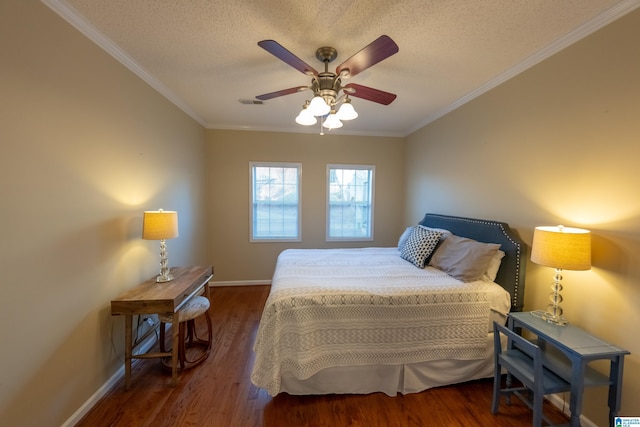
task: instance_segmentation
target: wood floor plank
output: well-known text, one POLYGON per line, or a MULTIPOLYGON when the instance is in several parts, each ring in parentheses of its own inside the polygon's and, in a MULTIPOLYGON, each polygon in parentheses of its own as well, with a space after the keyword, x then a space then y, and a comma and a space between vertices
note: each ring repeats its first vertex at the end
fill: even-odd
MULTIPOLYGON (((180 373, 177 387, 170 387, 170 373, 161 368, 159 360, 137 360, 132 371, 132 387, 127 392, 122 379, 76 426, 145 427, 173 427, 194 426, 203 427, 408 427, 438 426, 457 427, 530 427, 532 420, 531 411, 516 398, 510 407, 503 402, 497 415, 490 414, 492 383, 489 379, 451 386, 435 388, 419 393, 390 397, 382 393, 358 395, 294 396, 283 393, 273 398, 249 382, 254 358, 252 348, 263 305, 268 295, 269 286, 211 287, 211 308, 214 342, 212 352, 204 363, 192 369, 180 373)), ((545 402, 545 412, 557 423, 566 423, 569 419, 560 411, 545 402)))

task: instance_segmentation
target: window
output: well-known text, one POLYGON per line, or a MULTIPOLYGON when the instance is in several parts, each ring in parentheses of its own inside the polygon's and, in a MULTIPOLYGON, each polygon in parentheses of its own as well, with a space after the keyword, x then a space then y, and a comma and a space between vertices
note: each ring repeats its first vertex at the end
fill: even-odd
POLYGON ((373 240, 373 191, 375 166, 337 165, 328 165, 327 170, 328 180, 327 199, 327 241, 346 240, 373 240))
POLYGON ((251 193, 250 238, 251 242, 260 241, 300 241, 300 187, 301 165, 296 163, 263 163, 251 162, 250 166, 251 172, 251 193))

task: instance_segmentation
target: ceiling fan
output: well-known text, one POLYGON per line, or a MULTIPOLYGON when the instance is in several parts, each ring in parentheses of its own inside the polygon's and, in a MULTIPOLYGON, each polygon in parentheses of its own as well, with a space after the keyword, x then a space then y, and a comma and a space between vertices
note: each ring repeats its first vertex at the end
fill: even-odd
POLYGON ((311 125, 317 123, 316 117, 321 117, 322 125, 331 130, 342 126, 341 120, 350 120, 357 117, 349 96, 355 97, 385 105, 390 104, 396 98, 395 94, 353 83, 342 85, 342 79, 347 79, 356 75, 370 67, 393 55, 399 51, 397 44, 388 36, 382 35, 336 67, 335 73, 328 70, 329 64, 336 59, 338 54, 336 49, 332 47, 322 47, 316 50, 316 58, 324 63, 324 71, 320 73, 274 40, 265 40, 258 42, 258 45, 279 59, 306 75, 311 77, 311 85, 294 87, 257 96, 257 100, 266 100, 307 90, 311 90, 315 97, 310 101, 306 101, 300 114, 296 118, 296 122, 303 125, 311 125))

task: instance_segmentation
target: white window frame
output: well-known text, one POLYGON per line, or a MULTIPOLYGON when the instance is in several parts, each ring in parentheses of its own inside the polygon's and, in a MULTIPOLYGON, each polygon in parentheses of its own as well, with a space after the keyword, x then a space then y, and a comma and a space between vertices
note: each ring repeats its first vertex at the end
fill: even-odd
POLYGON ((375 188, 375 165, 361 165, 339 164, 328 164, 326 170, 326 242, 349 241, 374 241, 374 210, 375 188), (334 237, 330 235, 331 218, 330 214, 331 204, 331 169, 360 170, 368 170, 371 175, 371 181, 369 187, 369 235, 364 237, 354 236, 348 236, 334 237))
POLYGON ((249 233, 250 242, 300 242, 302 238, 301 219, 302 210, 301 209, 302 203, 301 198, 302 194, 301 189, 302 167, 302 163, 274 162, 250 162, 249 173, 250 174, 249 181, 250 188, 249 193, 249 205, 250 235, 249 233), (293 237, 272 237, 256 237, 254 227, 255 223, 254 218, 254 193, 255 189, 254 172, 256 167, 283 168, 297 168, 297 236, 293 237))

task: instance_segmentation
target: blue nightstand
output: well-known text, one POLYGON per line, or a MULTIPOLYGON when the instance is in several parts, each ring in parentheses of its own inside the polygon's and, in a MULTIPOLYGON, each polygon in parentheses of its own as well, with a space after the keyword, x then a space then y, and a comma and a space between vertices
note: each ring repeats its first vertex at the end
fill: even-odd
POLYGON ((594 386, 609 386, 608 405, 610 410, 609 415, 609 424, 613 427, 613 420, 620 408, 622 385, 624 356, 631 353, 604 341, 571 324, 563 326, 550 323, 528 312, 515 312, 508 315, 508 328, 512 330, 527 330, 537 336, 537 344, 545 350, 544 365, 571 384, 570 402, 571 422, 572 427, 580 426, 580 418, 584 388, 594 386), (608 377, 587 365, 593 360, 610 360, 610 372, 608 377), (555 352, 550 349, 549 345, 557 349, 555 352))

